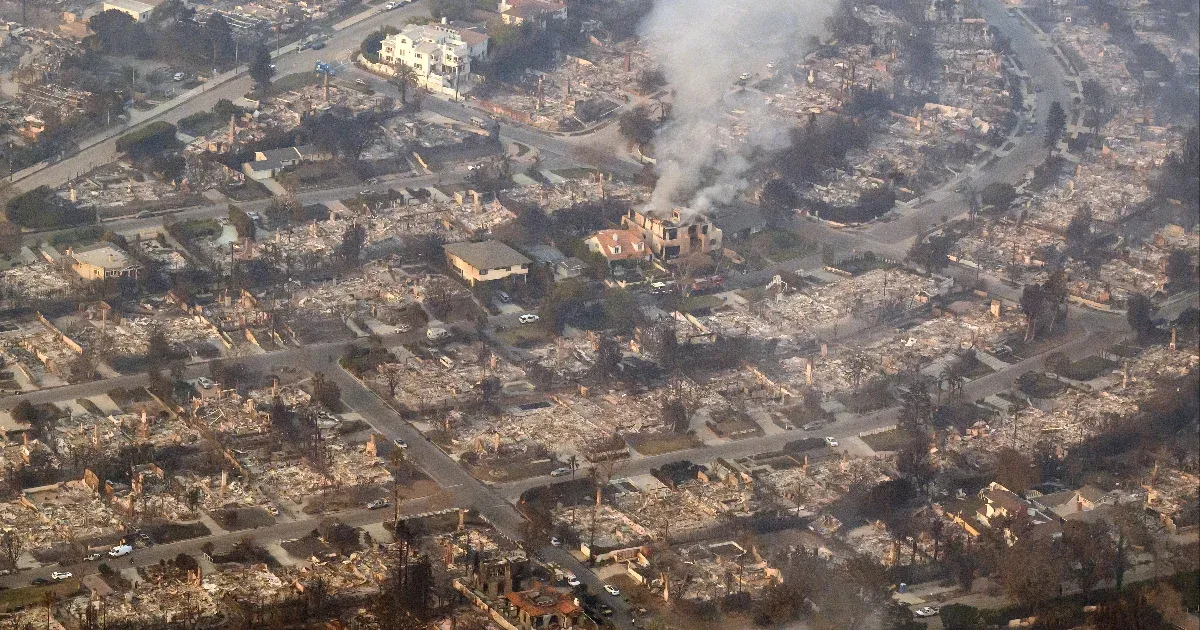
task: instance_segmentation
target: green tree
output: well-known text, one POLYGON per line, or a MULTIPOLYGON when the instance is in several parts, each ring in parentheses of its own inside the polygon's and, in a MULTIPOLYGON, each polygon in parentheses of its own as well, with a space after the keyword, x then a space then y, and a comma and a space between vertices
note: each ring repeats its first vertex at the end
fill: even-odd
POLYGON ((1065 243, 1068 253, 1079 258, 1090 248, 1093 239, 1092 230, 1094 216, 1090 208, 1085 204, 1078 209, 1068 224, 1064 236, 1065 243))
POLYGON ((638 303, 637 296, 624 288, 613 288, 606 291, 604 297, 604 307, 606 327, 612 328, 619 334, 628 334, 643 322, 643 313, 638 303))
POLYGON ((1066 114, 1062 106, 1058 101, 1054 101, 1051 105, 1047 119, 1044 144, 1046 148, 1053 151, 1062 137, 1065 131, 1067 119, 1066 114))
POLYGON ((1048 601, 1061 594, 1061 586, 1064 579, 1066 562, 1059 546, 1048 538, 1039 538, 1031 536, 1024 536, 1019 538, 1015 544, 1002 551, 1000 577, 1006 593, 1023 604, 1034 605, 1048 601))
POLYGON ((105 52, 141 57, 152 53, 152 43, 144 25, 137 23, 129 14, 113 9, 109 9, 92 16, 88 21, 88 25, 94 34, 96 45, 105 52))
POLYGON ((1015 493, 1022 494, 1029 488, 1038 482, 1038 471, 1033 462, 1029 457, 1013 448, 1002 448, 997 455, 997 467, 995 475, 996 481, 1015 493))
POLYGON ((331 411, 337 411, 340 407, 340 388, 336 383, 330 380, 321 372, 314 373, 310 383, 310 388, 312 391, 312 400, 331 411))
POLYGON ((655 133, 655 125, 650 116, 649 108, 643 104, 621 114, 618 123, 618 129, 623 137, 639 145, 643 145, 653 140, 655 133))
POLYGON ((270 52, 266 46, 259 44, 253 51, 249 68, 249 73, 261 93, 265 94, 270 85, 271 80, 275 73, 271 57, 270 52))
POLYGON ((417 79, 417 73, 409 66, 402 63, 396 65, 396 75, 389 81, 399 89, 400 93, 400 100, 402 105, 406 104, 408 95, 408 90, 410 86, 414 85, 417 79))
POLYGON ((396 27, 389 25, 385 25, 367 35, 360 45, 360 51, 363 57, 372 63, 379 63, 379 52, 382 46, 382 41, 386 38, 399 32, 396 27))
POLYGON ((366 238, 366 227, 354 221, 343 233, 342 239, 335 251, 335 256, 350 266, 358 266, 366 238))
POLYGON ((1139 294, 1132 294, 1127 301, 1127 321, 1130 327, 1137 335, 1140 340, 1144 340, 1156 329, 1152 319, 1153 308, 1150 301, 1146 296, 1139 294))
POLYGON ((964 604, 953 603, 942 607, 939 612, 943 628, 947 630, 973 630, 983 626, 983 620, 978 609, 964 604))
POLYGON ((768 219, 774 223, 788 220, 792 215, 793 211, 799 207, 800 200, 794 188, 784 180, 775 178, 766 183, 763 188, 761 198, 761 205, 768 219))
POLYGON ((1016 197, 1015 187, 1011 183, 995 182, 983 188, 980 194, 980 200, 982 205, 986 207, 990 206, 997 211, 1003 211, 1009 208, 1016 197))
POLYGON ((1165 273, 1171 292, 1176 293, 1193 288, 1196 283, 1197 269, 1188 251, 1184 249, 1173 249, 1167 257, 1165 269, 1165 273))
POLYGON ((240 207, 230 204, 228 210, 228 219, 238 233, 238 238, 254 240, 256 235, 256 229, 253 219, 244 211, 240 207))
POLYGON ((220 12, 215 11, 210 14, 204 25, 204 35, 208 44, 204 54, 208 55, 214 67, 227 67, 232 66, 236 51, 236 44, 233 37, 232 29, 226 19, 220 12))

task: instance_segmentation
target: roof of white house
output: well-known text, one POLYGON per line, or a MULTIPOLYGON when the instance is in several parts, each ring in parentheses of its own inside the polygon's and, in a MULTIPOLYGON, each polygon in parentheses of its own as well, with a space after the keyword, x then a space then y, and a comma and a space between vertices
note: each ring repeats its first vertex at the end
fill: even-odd
POLYGON ((119 269, 131 266, 130 258, 122 251, 110 245, 103 245, 89 249, 72 252, 71 256, 79 263, 105 269, 119 269))

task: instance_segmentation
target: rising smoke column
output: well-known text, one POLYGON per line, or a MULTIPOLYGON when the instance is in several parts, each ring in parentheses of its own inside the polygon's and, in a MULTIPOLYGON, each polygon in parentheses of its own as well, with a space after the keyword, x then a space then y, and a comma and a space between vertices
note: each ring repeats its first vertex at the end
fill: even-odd
POLYGON ((659 132, 655 140, 658 180, 649 207, 657 212, 681 205, 703 213, 715 204, 728 203, 747 186, 746 175, 752 167, 755 153, 785 148, 795 119, 783 118, 769 108, 764 94, 751 90, 731 92, 741 73, 765 72, 768 64, 802 51, 811 36, 821 34, 825 20, 837 6, 833 0, 659 0, 641 25, 641 34, 653 58, 660 62, 669 87, 675 91, 671 120, 659 132), (724 147, 720 128, 731 125, 730 112, 740 110, 739 124, 750 127, 744 137, 724 147))

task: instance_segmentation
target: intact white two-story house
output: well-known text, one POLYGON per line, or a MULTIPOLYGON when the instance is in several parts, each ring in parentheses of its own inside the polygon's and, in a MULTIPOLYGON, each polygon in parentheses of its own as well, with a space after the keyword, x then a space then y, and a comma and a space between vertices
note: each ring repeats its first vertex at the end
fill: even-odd
POLYGON ((431 91, 465 91, 466 82, 471 72, 472 61, 487 57, 489 39, 486 34, 472 28, 443 24, 408 25, 401 32, 385 38, 381 43, 379 58, 382 63, 392 65, 402 64, 412 69, 420 86, 431 91))

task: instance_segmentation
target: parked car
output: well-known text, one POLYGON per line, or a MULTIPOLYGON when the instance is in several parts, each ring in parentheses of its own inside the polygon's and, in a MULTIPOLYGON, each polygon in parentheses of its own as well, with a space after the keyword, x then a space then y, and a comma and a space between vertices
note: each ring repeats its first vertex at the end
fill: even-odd
POLYGON ((93 561, 97 561, 103 558, 103 553, 99 552, 94 552, 85 556, 85 560, 90 562, 93 561))
POLYGON ((108 556, 115 558, 124 556, 133 552, 133 546, 126 544, 115 546, 108 552, 108 556))
POLYGON ((615 597, 620 596, 621 592, 619 588, 613 585, 609 584, 605 584, 604 588, 606 592, 615 597))
POLYGON ((518 321, 522 324, 529 324, 537 322, 540 318, 537 314, 527 313, 519 316, 518 321))
POLYGON ((362 86, 366 86, 368 81, 364 81, 366 80, 360 78, 356 78, 355 80, 355 84, 362 86))
POLYGON ((320 50, 325 47, 325 43, 322 41, 318 41, 312 43, 310 47, 314 50, 320 50))
POLYGON ((812 431, 821 427, 824 426, 824 422, 818 421, 814 421, 804 424, 801 428, 802 430, 807 431, 812 431))
POLYGON ((496 295, 501 302, 507 303, 511 301, 511 296, 504 291, 497 291, 496 295))
POLYGON ((173 75, 173 81, 178 82, 182 82, 186 75, 182 72, 178 72, 173 75))
POLYGON ((56 572, 51 573, 51 578, 55 581, 60 581, 68 579, 73 577, 73 573, 69 572, 56 572))
POLYGON ((406 333, 411 331, 412 327, 407 324, 400 324, 395 327, 396 328, 396 332, 401 333, 406 333))
POLYGON ((567 579, 567 584, 572 587, 578 587, 583 583, 575 576, 570 574, 567 579))
POLYGON ((919 608, 915 612, 916 617, 930 617, 935 616, 939 614, 939 608, 930 606, 926 606, 919 608))
POLYGON ((551 536, 550 539, 550 544, 555 547, 560 547, 561 543, 560 539, 555 536, 551 536))
POLYGON ((838 441, 832 437, 825 437, 824 440, 827 446, 832 447, 838 447, 839 445, 838 441))
POLYGON ((393 442, 396 447, 401 448, 408 448, 408 445, 406 441, 397 437, 393 442))
POLYGON ((264 508, 267 512, 273 516, 278 517, 280 514, 280 510, 276 506, 268 504, 264 508))
POLYGON ((550 475, 553 477, 559 477, 569 475, 571 472, 571 468, 567 467, 560 467, 551 471, 550 475))
POLYGON ((366 505, 367 509, 373 510, 388 507, 391 503, 386 499, 377 499, 370 502, 366 505))
POLYGON ((385 11, 389 11, 395 9, 399 6, 398 3, 394 2, 389 2, 384 5, 384 9, 385 11))
POLYGON ((301 42, 298 46, 297 50, 299 51, 303 51, 308 49, 313 45, 309 42, 301 42))
POLYGON ((49 579, 41 577, 32 580, 30 585, 44 585, 52 583, 49 579))

